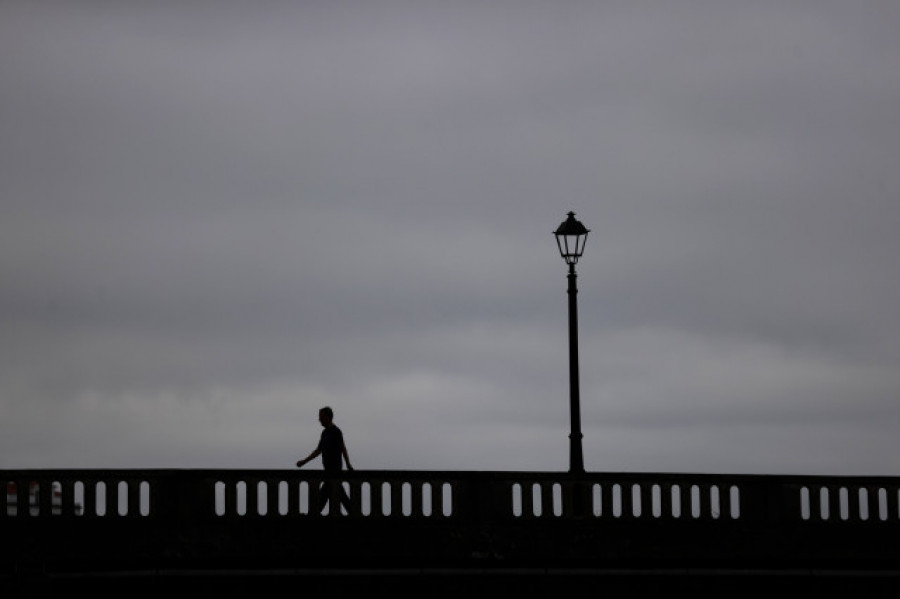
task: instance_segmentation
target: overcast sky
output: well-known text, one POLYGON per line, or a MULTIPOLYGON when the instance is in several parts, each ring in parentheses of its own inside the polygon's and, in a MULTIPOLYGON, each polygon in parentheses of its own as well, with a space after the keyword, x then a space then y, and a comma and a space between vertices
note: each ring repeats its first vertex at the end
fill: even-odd
POLYGON ((0 19, 0 468, 291 468, 318 443, 317 408, 332 405, 356 469, 568 470, 569 399, 566 273, 552 233, 571 210, 592 231, 577 270, 584 461, 587 471, 900 475, 900 4, 895 1, 341 1, 1 1, 0 19))

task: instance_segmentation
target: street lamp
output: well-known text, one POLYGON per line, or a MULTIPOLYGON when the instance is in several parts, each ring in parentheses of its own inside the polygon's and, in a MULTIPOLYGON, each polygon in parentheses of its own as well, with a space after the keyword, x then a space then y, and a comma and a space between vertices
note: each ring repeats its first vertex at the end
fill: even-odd
POLYGON ((561 256, 569 266, 568 281, 569 345, 570 371, 570 460, 569 473, 584 473, 581 426, 580 420, 577 318, 577 294, 575 265, 583 252, 589 230, 575 218, 574 212, 568 212, 568 218, 554 231, 561 256))

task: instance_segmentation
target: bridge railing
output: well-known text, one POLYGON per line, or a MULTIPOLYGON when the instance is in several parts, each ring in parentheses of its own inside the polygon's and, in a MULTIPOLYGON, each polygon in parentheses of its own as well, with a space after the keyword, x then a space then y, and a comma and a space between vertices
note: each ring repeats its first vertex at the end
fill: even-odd
POLYGON ((343 517, 357 520, 412 519, 485 522, 594 520, 603 521, 755 522, 762 523, 806 522, 893 527, 900 525, 900 477, 690 474, 668 473, 590 473, 579 475, 543 472, 425 471, 344 471, 336 480, 314 470, 153 470, 47 469, 43 470, 0 470, 0 482, 7 492, 0 496, 0 526, 13 522, 113 519, 221 521, 258 519, 343 517))
POLYGON ((350 471, 332 479, 315 470, 142 469, 0 470, 5 493, 0 494, 0 588, 34 596, 35 590, 132 592, 152 588, 164 594, 209 593, 212 583, 221 591, 282 592, 286 581, 334 595, 335 584, 358 594, 396 594, 399 589, 442 596, 550 595, 564 589, 596 594, 598 588, 633 594, 640 584, 654 595, 673 594, 675 581, 685 579, 682 589, 702 589, 705 597, 714 583, 727 596, 759 596, 777 587, 792 594, 832 593, 839 582, 847 596, 895 596, 900 573, 900 477, 857 477, 599 472, 580 475, 544 472, 424 471, 350 471))

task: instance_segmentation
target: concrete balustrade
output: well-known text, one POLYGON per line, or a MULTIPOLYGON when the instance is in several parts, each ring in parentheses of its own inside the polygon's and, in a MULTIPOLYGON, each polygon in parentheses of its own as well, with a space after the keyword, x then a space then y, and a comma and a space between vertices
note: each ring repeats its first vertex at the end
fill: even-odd
POLYGON ((316 470, 235 470, 207 469, 123 470, 0 470, 6 493, 0 496, 0 582, 29 580, 36 573, 51 580, 150 579, 203 575, 208 583, 231 571, 325 578, 363 572, 376 579, 406 573, 531 573, 570 572, 584 578, 631 571, 631 579, 655 573, 678 577, 717 576, 801 576, 828 573, 832 581, 853 575, 854 580, 900 581, 900 478, 654 473, 585 473, 449 471, 351 471, 331 480, 316 470), (318 510, 323 494, 330 499, 326 510, 318 510), (341 507, 341 490, 350 502, 341 507))

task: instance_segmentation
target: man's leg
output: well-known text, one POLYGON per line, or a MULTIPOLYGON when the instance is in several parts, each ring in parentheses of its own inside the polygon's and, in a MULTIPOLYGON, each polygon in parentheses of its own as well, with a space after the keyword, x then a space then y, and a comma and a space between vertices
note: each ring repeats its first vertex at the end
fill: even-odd
POLYGON ((318 496, 318 510, 319 514, 322 514, 329 502, 329 486, 324 481, 319 485, 318 496))
POLYGON ((319 491, 319 514, 323 513, 333 494, 337 495, 339 501, 338 505, 342 505, 348 515, 352 512, 350 498, 341 482, 336 480, 328 480, 320 484, 319 491))

